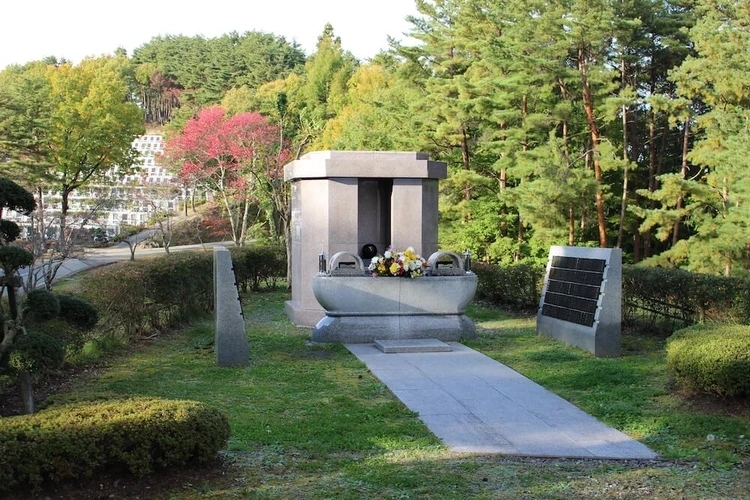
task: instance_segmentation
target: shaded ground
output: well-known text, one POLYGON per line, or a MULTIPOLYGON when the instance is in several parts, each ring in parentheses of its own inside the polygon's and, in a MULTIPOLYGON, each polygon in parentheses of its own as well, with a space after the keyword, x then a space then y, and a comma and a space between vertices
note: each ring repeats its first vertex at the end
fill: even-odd
POLYGON ((210 482, 210 489, 220 488, 224 482, 229 483, 233 481, 230 467, 220 459, 214 462, 201 466, 164 470, 143 478, 139 478, 127 473, 111 472, 97 473, 96 477, 79 481, 48 485, 40 491, 33 492, 26 489, 18 490, 0 497, 7 500, 27 500, 32 499, 69 500, 180 498, 180 493, 199 492, 205 489, 210 482))

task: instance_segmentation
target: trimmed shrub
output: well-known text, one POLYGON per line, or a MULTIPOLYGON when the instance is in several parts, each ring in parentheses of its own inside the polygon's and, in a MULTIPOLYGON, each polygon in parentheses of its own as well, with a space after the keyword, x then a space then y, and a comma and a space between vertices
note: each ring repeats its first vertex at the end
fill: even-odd
POLYGON ((60 314, 60 302, 58 296, 49 291, 41 289, 34 289, 27 294, 25 308, 28 309, 30 316, 39 321, 46 321, 56 317, 60 314))
POLYGON ((18 268, 30 266, 34 260, 34 255, 30 252, 22 248, 14 246, 0 246, 0 263, 7 277, 8 276, 12 275, 18 268))
MULTIPOLYGON (((210 313, 213 308, 213 252, 186 252, 167 255, 154 259, 122 262, 98 269, 88 275, 85 291, 82 295, 91 302, 107 321, 102 327, 112 332, 122 333, 126 339, 133 339, 160 328, 172 326, 210 313)), ((238 285, 244 292, 249 288, 256 292, 263 286, 273 286, 286 276, 286 254, 284 248, 279 246, 253 246, 230 249, 238 285)))
POLYGON ((150 305, 146 299, 147 292, 145 276, 147 271, 140 261, 127 261, 96 269, 87 275, 86 287, 83 296, 92 302, 107 320, 105 327, 115 330, 121 330, 125 337, 130 339, 138 337, 145 330, 145 322, 149 315, 150 305))
POLYGON ((147 295, 160 317, 150 317, 153 326, 167 325, 203 315, 211 311, 213 304, 213 252, 187 252, 174 254, 157 259, 152 259, 144 262, 146 285, 148 291, 147 295))
POLYGON ((56 296, 59 302, 59 316, 76 328, 87 331, 92 329, 99 322, 99 317, 97 309, 88 301, 82 298, 70 295, 60 294, 56 296))
POLYGON ((58 339, 43 333, 29 332, 18 337, 10 354, 9 361, 9 365, 16 370, 23 370, 38 374, 57 369, 63 365, 65 354, 65 348, 63 342, 58 339))
POLYGON ((544 278, 544 268, 523 263, 518 263, 504 266, 482 263, 476 263, 471 268, 478 278, 477 298, 489 301, 494 304, 508 306, 516 308, 538 308, 542 283, 544 278))
POLYGON ((215 458, 219 450, 226 446, 230 433, 228 418, 217 410, 195 401, 176 401, 151 398, 131 398, 104 402, 81 402, 52 407, 35 414, 0 419, 0 491, 27 485, 37 488, 45 481, 56 481, 89 477, 99 471, 123 467, 133 474, 142 476, 153 472, 158 468, 182 465, 195 461, 205 462, 215 458))
POLYGON ((681 384, 689 390, 726 397, 741 396, 750 396, 750 327, 741 325, 726 325, 698 324, 678 331, 670 337, 667 343, 667 364, 681 384))
POLYGON ((275 245, 252 245, 254 246, 235 248, 231 249, 233 263, 238 284, 243 292, 249 288, 253 291, 259 291, 262 285, 269 287, 274 287, 278 281, 286 277, 287 263, 285 247, 275 245))
POLYGON ((127 338, 132 339, 159 328, 171 326, 192 318, 207 314, 212 309, 213 293, 213 254, 208 252, 188 252, 168 255, 155 259, 123 262, 108 266, 89 274, 84 296, 108 319, 110 328, 124 333, 127 338))

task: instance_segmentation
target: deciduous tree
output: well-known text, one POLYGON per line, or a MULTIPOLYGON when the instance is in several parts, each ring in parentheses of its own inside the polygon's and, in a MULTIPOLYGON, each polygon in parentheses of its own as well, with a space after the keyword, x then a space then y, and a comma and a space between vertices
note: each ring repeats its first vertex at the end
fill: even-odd
MULTIPOLYGON (((19 71, 11 69, 10 79, 18 83, 13 91, 5 94, 7 105, 21 113, 24 123, 16 123, 21 129, 9 134, 7 126, 0 129, 9 159, 3 166, 13 172, 17 166, 23 166, 28 180, 41 196, 42 188, 59 193, 61 208, 58 220, 56 254, 45 274, 45 282, 48 289, 60 266, 72 249, 69 226, 70 197, 73 192, 95 182, 106 183, 111 177, 128 173, 136 160, 138 153, 132 147, 132 141, 144 131, 139 108, 129 100, 129 91, 123 75, 129 67, 128 60, 121 56, 87 59, 75 66, 68 63, 52 65, 31 64, 19 71), (32 95, 23 91, 33 90, 32 95)), ((39 198, 38 205, 43 208, 45 201, 39 198)))
POLYGON ((251 223, 257 219, 257 209, 265 200, 271 180, 278 176, 280 161, 286 160, 286 155, 279 154, 279 129, 258 113, 243 113, 229 117, 222 107, 216 106, 201 110, 197 117, 188 122, 181 134, 169 138, 165 145, 165 153, 172 163, 179 166, 179 176, 196 180, 220 198, 231 226, 233 240, 239 246, 244 245, 251 223))

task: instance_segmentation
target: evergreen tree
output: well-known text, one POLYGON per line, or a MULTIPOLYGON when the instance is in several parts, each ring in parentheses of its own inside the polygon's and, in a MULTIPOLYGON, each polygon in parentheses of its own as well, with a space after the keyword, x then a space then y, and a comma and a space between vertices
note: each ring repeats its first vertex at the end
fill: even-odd
POLYGON ((697 117, 695 125, 701 134, 688 156, 692 166, 687 175, 669 174, 661 177, 663 187, 649 195, 664 204, 666 211, 646 213, 645 227, 658 226, 660 239, 668 239, 675 217, 683 218, 695 233, 687 239, 681 240, 669 250, 654 259, 658 263, 683 266, 696 271, 726 274, 746 273, 750 266, 750 162, 747 155, 747 146, 750 142, 750 56, 746 48, 750 45, 750 4, 740 1, 721 3, 710 0, 700 0, 697 5, 699 17, 689 34, 695 45, 696 55, 688 57, 672 75, 681 95, 690 100, 697 99, 709 106, 707 112, 697 117), (677 199, 685 200, 684 207, 677 206, 677 199), (663 216, 672 209, 672 219, 663 216))
MULTIPOLYGON (((319 38, 314 54, 307 61, 302 79, 303 83, 300 92, 302 112, 308 121, 313 124, 314 141, 320 135, 327 121, 335 117, 346 104, 348 83, 357 66, 357 61, 350 53, 343 51, 340 38, 335 36, 332 25, 327 24, 319 38)), ((318 145, 313 141, 313 148, 318 149, 318 145)))

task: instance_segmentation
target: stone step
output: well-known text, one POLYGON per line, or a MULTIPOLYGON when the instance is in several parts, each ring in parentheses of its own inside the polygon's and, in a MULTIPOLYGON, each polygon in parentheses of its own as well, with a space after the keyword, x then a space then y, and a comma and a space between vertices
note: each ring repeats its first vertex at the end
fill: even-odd
POLYGON ((448 352, 452 350, 450 345, 437 339, 407 339, 379 340, 375 339, 374 343, 376 347, 385 353, 410 353, 433 352, 448 352))

